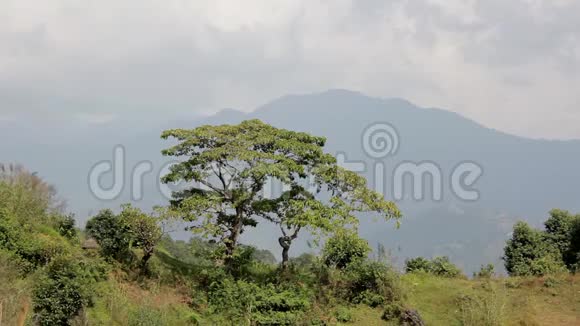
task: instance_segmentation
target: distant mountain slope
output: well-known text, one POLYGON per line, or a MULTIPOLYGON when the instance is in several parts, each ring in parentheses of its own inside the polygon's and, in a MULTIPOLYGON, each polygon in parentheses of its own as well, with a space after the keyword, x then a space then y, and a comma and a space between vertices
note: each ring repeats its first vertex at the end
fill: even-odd
MULTIPOLYGON (((257 118, 279 127, 303 131, 327 137, 327 150, 332 153, 344 153, 348 161, 362 161, 368 166, 365 174, 373 184, 372 172, 374 164, 381 163, 387 167, 387 177, 400 162, 432 162, 438 165, 443 173, 443 197, 442 201, 404 199, 398 203, 405 215, 401 229, 395 231, 392 225, 383 225, 364 220, 362 233, 374 244, 381 242, 391 248, 400 263, 406 256, 447 254, 471 271, 488 262, 499 262, 502 247, 514 221, 520 217, 538 226, 551 208, 558 207, 580 212, 580 141, 551 141, 522 138, 486 128, 457 114, 439 109, 421 108, 401 99, 379 99, 344 90, 332 90, 316 94, 286 96, 271 102, 248 114, 232 110, 225 110, 212 116, 194 121, 160 116, 157 120, 144 125, 137 118, 101 127, 62 126, 53 132, 46 126, 27 127, 26 135, 16 138, 20 128, 0 129, 0 137, 11 140, 0 145, 3 160, 17 160, 39 171, 59 188, 83 222, 90 210, 112 206, 131 199, 128 186, 115 202, 100 202, 91 197, 87 184, 87 175, 92 165, 102 160, 111 160, 114 144, 123 144, 130 166, 147 159, 155 165, 155 172, 145 178, 143 207, 166 202, 158 192, 155 175, 165 161, 158 153, 166 144, 158 138, 163 129, 193 127, 202 124, 236 123, 245 119, 257 118), (364 153, 361 137, 366 127, 379 122, 389 123, 397 129, 399 145, 396 155, 376 159, 364 153), (449 187, 449 175, 455 166, 462 161, 473 161, 483 168, 483 175, 474 186, 482 196, 477 202, 464 202, 455 197, 449 187)), ((246 235, 245 240, 277 251, 272 232, 259 229, 246 235)), ((296 247, 296 253, 308 248, 303 244, 296 247)), ((387 197, 392 197, 392 191, 388 191, 387 197)), ((392 180, 386 179, 389 187, 392 180)))

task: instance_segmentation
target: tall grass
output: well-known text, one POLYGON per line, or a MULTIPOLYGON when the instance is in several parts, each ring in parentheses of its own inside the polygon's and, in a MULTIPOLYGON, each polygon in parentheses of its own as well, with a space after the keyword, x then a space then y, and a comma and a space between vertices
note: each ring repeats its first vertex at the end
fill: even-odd
POLYGON ((458 301, 461 325, 468 326, 499 326, 505 324, 507 316, 506 310, 507 300, 506 289, 501 285, 491 282, 483 283, 484 290, 470 295, 461 295, 458 301))

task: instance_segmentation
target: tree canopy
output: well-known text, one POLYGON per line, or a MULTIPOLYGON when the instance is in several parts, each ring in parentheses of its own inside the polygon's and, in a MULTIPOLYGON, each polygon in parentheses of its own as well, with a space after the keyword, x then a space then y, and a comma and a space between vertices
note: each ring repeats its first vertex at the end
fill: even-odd
POLYGON ((332 232, 335 228, 358 224, 356 212, 375 212, 387 219, 397 219, 402 216, 395 204, 384 199, 382 195, 367 188, 366 180, 361 176, 338 166, 335 158, 323 150, 326 139, 305 133, 276 128, 257 120, 247 120, 237 125, 203 126, 190 130, 179 129, 166 131, 161 135, 163 139, 174 138, 177 144, 163 151, 164 155, 179 158, 179 162, 172 166, 169 173, 162 180, 167 183, 186 182, 189 187, 174 194, 173 206, 184 220, 195 222, 194 231, 217 239, 225 245, 226 260, 233 255, 240 236, 246 228, 256 226, 260 219, 279 224, 282 233, 280 243, 286 253, 288 247, 301 229, 306 228, 313 232, 321 231, 332 232), (287 190, 275 196, 268 196, 264 189, 271 181, 279 183, 287 190), (308 182, 314 191, 307 189, 308 182))

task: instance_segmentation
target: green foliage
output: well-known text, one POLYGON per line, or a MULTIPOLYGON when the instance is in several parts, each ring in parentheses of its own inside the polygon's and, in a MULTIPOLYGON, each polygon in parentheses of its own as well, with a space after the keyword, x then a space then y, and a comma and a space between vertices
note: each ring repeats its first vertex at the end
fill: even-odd
POLYGON ((399 303, 392 303, 385 305, 383 313, 381 317, 383 320, 388 321, 398 321, 403 313, 404 309, 399 303))
POLYGON ((390 268, 382 263, 366 260, 361 260, 349 264, 340 276, 342 291, 339 291, 348 301, 356 304, 361 303, 372 307, 376 307, 387 302, 396 302, 403 299, 403 292, 400 287, 398 275, 390 268))
POLYGON ((323 261, 327 266, 342 269, 346 268, 349 264, 366 259, 371 250, 366 240, 360 238, 354 231, 345 230, 337 232, 333 237, 328 239, 323 249, 323 261))
POLYGON ((546 237, 551 241, 558 247, 561 252, 567 251, 569 244, 569 234, 575 217, 571 215, 568 211, 557 209, 549 211, 550 217, 544 222, 546 233, 550 236, 546 237))
POLYGON ((175 214, 196 223, 192 231, 220 240, 225 246, 224 256, 228 265, 238 244, 239 237, 246 229, 257 225, 256 215, 279 225, 283 233, 279 243, 284 247, 283 263, 288 260, 287 254, 291 241, 295 239, 302 228, 309 228, 315 233, 320 230, 327 232, 346 224, 356 224, 357 220, 354 213, 364 211, 381 213, 386 219, 400 218, 400 213, 394 203, 385 201, 382 195, 368 189, 364 178, 357 174, 338 167, 334 156, 322 152, 326 139, 304 133, 275 128, 258 120, 249 120, 236 125, 202 126, 192 130, 167 130, 162 135, 162 139, 174 138, 180 143, 163 151, 164 155, 177 157, 184 160, 172 166, 170 173, 162 179, 168 183, 181 181, 194 182, 200 185, 175 194, 172 203, 176 210, 175 214), (278 198, 263 198, 264 185, 271 180, 279 181, 290 189, 278 198), (301 186, 309 176, 313 176, 319 192, 324 190, 332 196, 328 203, 316 199, 301 186))
POLYGON ((161 239, 163 235, 162 231, 159 225, 159 218, 144 213, 140 210, 129 205, 123 205, 120 214, 116 215, 112 211, 107 209, 101 211, 87 222, 86 229, 87 234, 95 239, 99 243, 103 257, 112 258, 120 262, 127 263, 132 262, 134 255, 131 248, 142 248, 143 254, 140 265, 142 271, 146 271, 147 263, 152 256, 155 248, 161 239))
POLYGON ((131 205, 123 205, 121 213, 119 215, 119 219, 129 232, 130 246, 136 248, 140 248, 143 250, 143 254, 140 265, 143 272, 145 272, 147 268, 147 263, 152 256, 155 249, 162 237, 163 233, 159 225, 159 218, 143 213, 140 209, 132 207, 131 205))
POLYGON ((50 218, 61 210, 64 205, 63 202, 58 199, 56 189, 51 185, 47 183, 35 174, 28 171, 21 166, 12 164, 8 165, 0 163, 0 210, 4 210, 7 214, 15 218, 23 226, 39 224, 49 224, 50 218))
POLYGON ((431 261, 422 257, 419 257, 415 258, 406 260, 405 265, 405 269, 407 273, 413 273, 411 272, 421 271, 429 273, 430 272, 432 267, 431 262, 431 261))
POLYGON ((544 280, 544 284, 543 282, 544 287, 549 288, 553 288, 563 282, 559 279, 551 275, 549 276, 547 276, 544 280))
POLYGON ((114 214, 112 210, 106 209, 101 211, 87 222, 86 227, 87 235, 94 238, 99 244, 104 257, 116 259, 116 260, 126 262, 132 258, 132 254, 130 250, 130 244, 131 242, 129 226, 122 221, 120 217, 114 214))
POLYGON ((544 233, 540 231, 532 229, 529 225, 524 222, 519 222, 514 225, 512 238, 508 241, 504 251, 504 259, 506 269, 510 275, 520 276, 533 275, 544 275, 552 273, 560 272, 564 267, 561 257, 562 256, 557 246, 550 241, 546 241, 546 237, 544 233))
POLYGON ((317 290, 319 299, 328 304, 338 304, 342 303, 355 304, 363 304, 373 308, 384 304, 388 302, 398 302, 404 299, 405 295, 401 285, 398 273, 388 266, 381 262, 373 261, 366 259, 360 259, 352 262, 342 269, 338 269, 333 267, 328 267, 323 263, 313 265, 314 276, 313 285, 317 290))
POLYGON ((432 266, 431 273, 438 276, 449 277, 457 277, 461 275, 461 271, 458 267, 451 263, 448 257, 436 257, 431 262, 432 266))
POLYGON ((253 255, 252 254, 252 259, 265 264, 273 265, 277 263, 277 262, 276 258, 271 251, 263 249, 255 249, 253 255))
POLYGON ((70 240, 77 239, 78 235, 78 231, 75 227, 75 223, 74 215, 70 214, 72 215, 67 215, 60 217, 57 221, 57 229, 60 235, 70 240))
POLYGON ((219 313, 232 323, 254 325, 294 325, 301 319, 304 313, 311 305, 311 296, 306 289, 294 286, 276 286, 272 284, 261 286, 257 284, 226 277, 211 284, 208 294, 208 301, 211 313, 219 313))
POLYGON ((492 264, 487 264, 486 266, 482 265, 480 269, 477 273, 474 273, 474 277, 477 278, 490 278, 494 276, 495 272, 495 266, 492 264))
POLYGON ((160 313, 156 310, 149 307, 139 307, 133 310, 130 314, 128 320, 128 326, 165 326, 163 319, 160 313))
POLYGON ((337 321, 341 323, 348 323, 352 321, 353 319, 352 313, 350 309, 346 307, 339 307, 334 313, 334 315, 337 321))
POLYGON ((70 244, 59 234, 57 221, 63 220, 67 217, 61 216, 56 208, 57 204, 56 195, 54 188, 35 175, 30 173, 18 166, 7 166, 0 164, 0 249, 8 250, 24 263, 27 272, 48 263, 57 256, 70 252, 70 244))
POLYGON ((25 269, 27 270, 27 263, 18 256, 12 252, 0 249, 0 301, 2 305, 2 314, 0 321, 4 325, 17 325, 17 323, 21 308, 25 303, 30 292, 31 284, 31 279, 23 277, 25 269))
POLYGON ((79 260, 78 257, 59 257, 51 262, 46 268, 45 272, 36 283, 34 290, 34 297, 33 301, 34 305, 35 318, 39 325, 69 325, 69 321, 74 317, 85 307, 93 303, 94 287, 95 283, 106 279, 106 267, 102 264, 86 260, 79 260))
POLYGON ((445 277, 457 277, 461 275, 461 271, 458 267, 451 263, 448 257, 436 257, 430 261, 422 257, 411 259, 406 261, 406 266, 405 268, 408 273, 414 272, 421 271, 438 276, 445 277))
POLYGON ((18 221, 18 219, 8 215, 4 212, 0 211, 0 247, 10 251, 28 263, 26 269, 28 271, 46 264, 56 257, 65 254, 69 252, 70 246, 56 231, 50 228, 46 228, 42 230, 45 233, 40 233, 41 225, 34 225, 38 229, 23 227, 18 221))
POLYGON ((576 272, 580 271, 580 218, 577 218, 573 223, 570 233, 570 244, 568 252, 565 255, 565 260, 571 272, 576 272))

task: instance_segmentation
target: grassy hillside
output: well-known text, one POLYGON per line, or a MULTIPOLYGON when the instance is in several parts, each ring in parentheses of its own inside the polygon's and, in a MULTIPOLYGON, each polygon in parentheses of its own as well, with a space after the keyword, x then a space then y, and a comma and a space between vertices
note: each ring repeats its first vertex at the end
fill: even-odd
MULTIPOLYGON (((439 277, 423 273, 409 273, 401 276, 400 281, 406 297, 405 303, 418 311, 427 325, 580 325, 580 276, 567 275, 525 278, 464 279, 439 277)), ((112 268, 107 281, 99 283, 93 304, 72 321, 72 325, 217 325, 223 322, 218 315, 215 320, 203 313, 208 307, 195 302, 196 294, 185 275, 194 272, 192 266, 177 259, 161 248, 157 252, 153 262, 160 273, 157 279, 136 279, 119 269, 112 268), (171 275, 176 279, 171 281, 167 277, 171 275)), ((33 313, 31 308, 33 275, 21 278, 17 269, 9 260, 3 260, 0 266, 0 296, 3 308, 2 321, 4 325, 18 325, 22 322, 32 323, 33 313)), ((315 304, 307 313, 307 318, 324 322, 328 325, 356 324, 361 325, 398 325, 381 320, 384 309, 355 304, 335 303, 327 305, 315 304), (338 316, 348 314, 350 322, 338 322, 338 316)))

